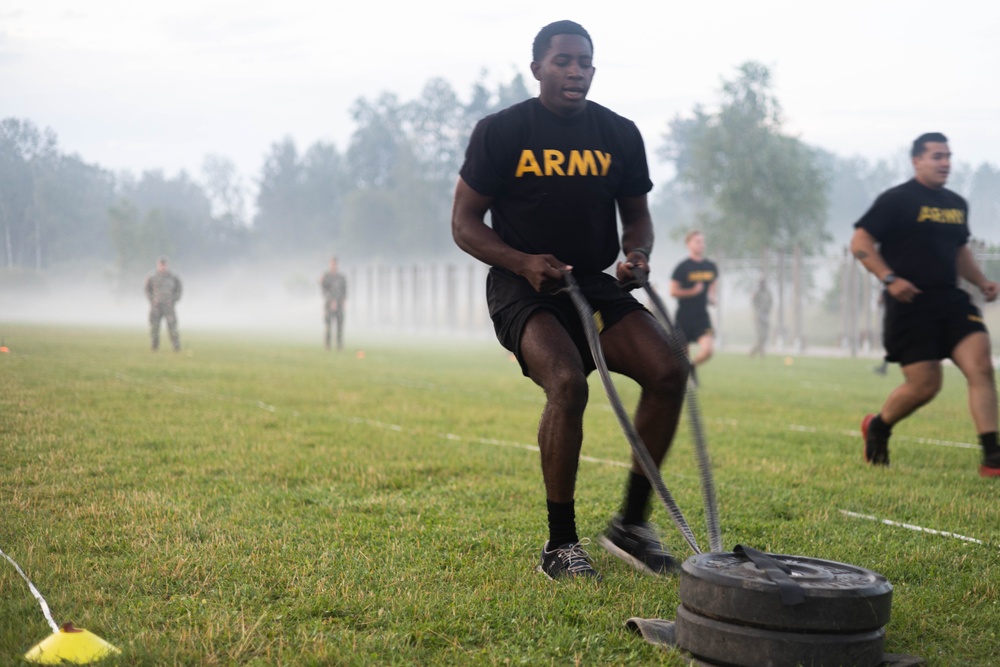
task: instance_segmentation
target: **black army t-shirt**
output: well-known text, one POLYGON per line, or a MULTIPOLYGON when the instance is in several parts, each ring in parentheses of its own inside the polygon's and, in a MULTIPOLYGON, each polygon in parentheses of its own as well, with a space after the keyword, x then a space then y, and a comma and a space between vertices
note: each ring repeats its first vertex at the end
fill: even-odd
POLYGON ((913 179, 886 191, 879 196, 870 208, 854 226, 868 231, 880 244, 879 252, 895 274, 909 281, 922 290, 952 289, 957 283, 957 251, 968 242, 969 235, 967 203, 961 196, 945 188, 935 189, 929 188, 913 179))
POLYGON ((532 254, 550 253, 582 274, 599 273, 612 265, 618 256, 619 246, 616 210, 616 198, 646 195, 652 188, 643 141, 634 123, 591 101, 582 113, 568 119, 549 112, 535 97, 480 120, 472 134, 460 175, 467 184, 482 195, 494 197, 490 209, 492 226, 503 241, 515 249, 532 254))
POLYGON ((677 265, 672 275, 672 279, 678 282, 681 288, 689 289, 698 283, 704 283, 704 289, 697 295, 690 297, 678 299, 678 318, 685 314, 707 312, 709 286, 718 278, 718 269, 713 261, 705 259, 699 260, 688 258, 677 265))

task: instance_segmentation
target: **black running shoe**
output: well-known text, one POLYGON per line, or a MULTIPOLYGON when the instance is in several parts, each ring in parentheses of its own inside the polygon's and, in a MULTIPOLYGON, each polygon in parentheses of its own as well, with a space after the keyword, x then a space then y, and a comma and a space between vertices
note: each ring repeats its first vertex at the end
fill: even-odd
POLYGON ((872 465, 876 465, 889 466, 888 437, 882 437, 870 432, 869 425, 876 415, 868 414, 863 419, 861 423, 861 434, 865 444, 864 449, 864 458, 866 462, 872 465))
POLYGON ((653 526, 647 523, 636 525, 624 525, 620 515, 615 515, 609 524, 607 532, 599 538, 600 544, 609 552, 627 562, 637 569, 650 574, 667 575, 678 571, 678 565, 671 555, 663 547, 653 526))
POLYGON ((989 456, 984 456, 979 472, 981 477, 1000 477, 1000 452, 995 452, 989 456))
POLYGON ((582 548, 589 543, 589 539, 585 538, 576 543, 565 544, 550 551, 548 540, 543 546, 540 563, 535 569, 553 580, 567 578, 595 578, 600 581, 600 576, 592 566, 589 560, 589 554, 582 548))

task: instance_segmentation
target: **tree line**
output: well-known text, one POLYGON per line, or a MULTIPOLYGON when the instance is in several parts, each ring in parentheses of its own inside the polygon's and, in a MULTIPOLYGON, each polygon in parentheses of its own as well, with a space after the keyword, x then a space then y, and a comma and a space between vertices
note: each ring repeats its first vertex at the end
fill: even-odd
MULTIPOLYGON (((207 155, 197 178, 182 171, 173 178, 158 170, 120 175, 60 150, 55 132, 18 118, 0 119, 0 266, 8 272, 44 272, 58 268, 105 266, 128 290, 159 254, 169 255, 187 268, 212 267, 253 258, 329 254, 387 260, 432 259, 455 254, 449 223, 452 190, 470 132, 479 118, 532 96, 521 75, 490 89, 477 83, 464 101, 444 78, 429 79, 418 98, 405 102, 389 91, 374 99, 358 98, 348 111, 356 127, 345 150, 321 140, 301 150, 290 137, 272 143, 265 156, 252 198, 253 216, 247 213, 250 188, 233 163, 223 156, 207 155)), ((911 176, 906 152, 873 162, 859 157, 841 157, 808 145, 785 131, 781 106, 773 91, 769 68, 749 61, 721 83, 716 100, 670 119, 649 156, 672 164, 675 176, 655 189, 651 203, 659 234, 677 235, 694 226, 707 232, 714 254, 731 257, 763 257, 772 251, 810 255, 846 241, 852 225, 880 191, 911 176)), ((972 228, 981 239, 1000 237, 1000 171, 989 162, 974 167, 962 163, 954 167, 949 185, 970 199, 972 228)))

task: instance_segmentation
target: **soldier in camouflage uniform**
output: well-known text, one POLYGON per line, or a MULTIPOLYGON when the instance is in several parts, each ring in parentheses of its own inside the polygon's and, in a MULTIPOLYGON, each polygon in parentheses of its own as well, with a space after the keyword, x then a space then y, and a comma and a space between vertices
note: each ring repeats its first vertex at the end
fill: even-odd
POLYGON ((756 340, 754 347, 750 351, 750 357, 757 355, 763 358, 765 354, 765 349, 769 334, 769 320, 772 307, 772 295, 765 280, 762 279, 752 298, 752 302, 755 318, 756 340))
POLYGON ((345 313, 345 304, 347 296, 347 281, 345 276, 338 272, 338 261, 335 257, 330 260, 330 269, 322 277, 320 283, 324 299, 325 339, 325 349, 330 351, 331 345, 333 319, 336 319, 336 342, 338 351, 343 348, 343 328, 345 313))
POLYGON ((181 299, 182 287, 180 279, 169 270, 166 257, 160 257, 157 262, 157 269, 148 275, 145 282, 145 292, 150 304, 151 350, 156 351, 159 346, 160 323, 162 319, 166 319, 169 334, 174 351, 180 351, 180 342, 174 305, 181 299))

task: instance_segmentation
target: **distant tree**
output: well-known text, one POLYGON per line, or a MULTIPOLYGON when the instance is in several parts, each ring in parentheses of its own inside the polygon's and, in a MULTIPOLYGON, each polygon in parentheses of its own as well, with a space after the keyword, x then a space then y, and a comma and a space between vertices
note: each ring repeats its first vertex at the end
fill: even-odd
POLYGON ((103 264, 114 256, 109 234, 107 210, 114 203, 116 182, 113 174, 109 171, 84 162, 76 155, 60 155, 53 165, 48 177, 39 187, 40 197, 44 198, 49 228, 47 248, 51 265, 62 264, 103 264))
POLYGON ((299 162, 298 151, 292 138, 287 137, 280 142, 273 143, 262 170, 257 198, 258 212, 254 219, 253 228, 257 244, 269 248, 271 252, 284 253, 294 248, 294 237, 287 232, 301 216, 299 210, 300 205, 299 196, 301 177, 301 166, 299 162))
POLYGON ((675 118, 669 125, 669 133, 659 151, 660 156, 673 162, 680 180, 690 185, 710 205, 699 214, 699 222, 719 254, 732 256, 764 256, 769 249, 790 252, 797 246, 806 255, 817 252, 829 237, 825 229, 826 198, 824 173, 819 165, 817 152, 797 139, 783 133, 781 108, 771 89, 771 74, 766 66, 752 61, 739 66, 736 79, 722 82, 720 110, 711 114, 698 105, 690 118, 675 118))
POLYGON ((42 234, 45 221, 44 200, 38 191, 38 184, 44 179, 57 155, 56 149, 57 141, 55 133, 50 129, 41 132, 31 121, 7 118, 0 121, 0 223, 2 227, 5 264, 9 269, 18 266, 31 266, 38 270, 42 268, 43 250, 46 240, 42 234))
POLYGON ((430 181, 451 182, 461 164, 462 152, 463 108, 450 84, 441 77, 429 80, 418 99, 406 105, 403 115, 406 122, 406 135, 410 138, 413 154, 424 170, 424 174, 430 181))
POLYGON ((300 224, 302 239, 308 248, 324 248, 324 254, 334 253, 343 233, 344 204, 349 181, 345 159, 333 143, 317 142, 308 148, 301 162, 301 214, 303 218, 300 224))
POLYGON ((347 153, 347 167, 354 186, 358 188, 386 187, 391 185, 392 176, 399 173, 398 166, 401 160, 408 159, 416 147, 410 145, 405 128, 408 112, 395 94, 383 93, 373 103, 361 97, 353 103, 351 116, 357 127, 352 135, 347 153))
POLYGON ((276 255, 326 255, 339 243, 343 230, 343 212, 346 193, 354 184, 344 159, 332 143, 316 142, 301 157, 291 137, 273 145, 263 168, 257 201, 258 211, 254 221, 254 231, 259 246, 276 255))
POLYGON ((143 213, 135 203, 127 199, 123 199, 108 209, 109 233, 115 251, 116 291, 123 295, 140 293, 142 278, 154 264, 157 257, 161 255, 174 255, 176 250, 175 239, 168 227, 160 210, 155 208, 147 210, 143 213))
POLYGON ((246 209, 245 187, 233 161, 224 157, 210 154, 205 157, 202 165, 203 187, 211 205, 211 212, 214 218, 226 221, 234 226, 245 226, 247 222, 246 209))
POLYGON ((119 179, 118 197, 128 203, 128 207, 110 211, 110 218, 116 251, 120 254, 124 248, 136 248, 136 244, 122 243, 121 230, 114 231, 115 220, 127 220, 149 233, 139 237, 146 240, 153 239, 162 242, 163 249, 141 246, 146 256, 139 260, 149 265, 158 254, 169 254, 189 268, 215 268, 244 254, 247 234, 234 220, 235 212, 213 216, 213 202, 205 188, 182 171, 176 177, 168 177, 158 170, 146 171, 138 180, 126 174, 119 179), (134 207, 134 215, 124 215, 122 211, 131 211, 134 207))
POLYGON ((205 194, 210 203, 211 223, 206 231, 207 241, 215 250, 215 255, 221 259, 228 259, 242 256, 247 252, 250 232, 246 206, 246 189, 234 163, 227 158, 215 155, 207 155, 203 162, 202 169, 205 194))
POLYGON ((426 258, 455 252, 448 225, 451 197, 468 138, 475 123, 483 116, 530 97, 519 74, 510 83, 501 84, 494 93, 481 85, 474 85, 469 103, 463 105, 449 84, 444 79, 430 79, 417 99, 403 104, 394 94, 384 93, 373 101, 358 99, 352 108, 352 115, 357 125, 346 156, 347 169, 352 187, 346 198, 342 230, 345 242, 357 253, 426 258))
POLYGON ((446 141, 457 102, 447 85, 433 80, 424 90, 424 96, 420 102, 402 104, 394 94, 384 93, 373 103, 361 98, 356 102, 351 113, 357 125, 347 153, 347 167, 354 189, 347 197, 344 224, 344 239, 351 252, 376 257, 428 257, 441 252, 446 246, 446 235, 438 232, 447 216, 447 197, 444 180, 454 149, 454 137, 446 141))

